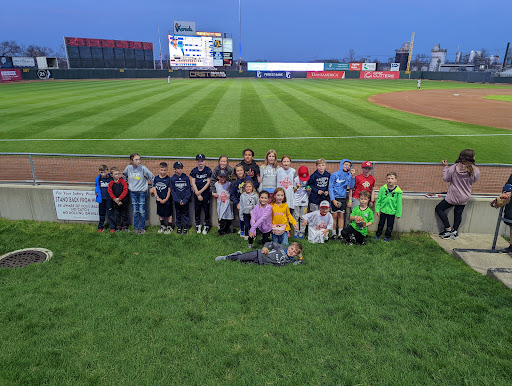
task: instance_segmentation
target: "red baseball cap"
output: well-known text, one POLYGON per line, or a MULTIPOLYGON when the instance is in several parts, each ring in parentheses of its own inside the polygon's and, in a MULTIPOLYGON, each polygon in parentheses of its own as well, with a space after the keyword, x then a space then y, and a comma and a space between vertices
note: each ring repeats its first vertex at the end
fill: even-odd
POLYGON ((305 166, 301 166, 300 168, 299 166, 298 173, 299 179, 302 181, 308 181, 309 179, 309 172, 307 167, 305 166))
POLYGON ((366 161, 364 162, 363 162, 361 167, 364 168, 372 168, 372 163, 370 161, 366 161))

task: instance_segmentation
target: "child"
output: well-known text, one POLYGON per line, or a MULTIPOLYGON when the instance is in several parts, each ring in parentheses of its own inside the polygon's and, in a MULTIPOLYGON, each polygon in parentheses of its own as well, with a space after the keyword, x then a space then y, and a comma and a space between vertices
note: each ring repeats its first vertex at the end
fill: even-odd
POLYGON ((272 229, 272 208, 269 202, 270 198, 270 194, 266 190, 262 190, 259 195, 259 204, 254 207, 251 213, 251 227, 249 233, 249 242, 248 247, 252 249, 254 238, 259 234, 263 234, 262 240, 264 244, 270 241, 270 236, 272 229))
POLYGON ((260 169, 254 160, 254 151, 251 149, 245 149, 243 152, 243 160, 241 164, 247 177, 249 177, 253 182, 256 189, 259 187, 260 173, 260 169))
POLYGON ((450 182, 446 197, 436 206, 435 211, 443 223, 445 229, 438 235, 443 239, 454 239, 458 238, 458 229, 460 225, 465 206, 471 197, 472 185, 479 180, 480 173, 479 168, 475 166, 475 152, 471 149, 465 149, 460 152, 459 156, 454 165, 449 167, 445 159, 441 160, 444 167, 442 175, 444 181, 450 182), (445 211, 453 206, 454 208, 454 220, 453 227, 451 227, 445 211))
POLYGON ((122 228, 124 232, 128 232, 129 221, 128 214, 128 206, 129 202, 128 197, 128 186, 125 179, 121 178, 122 175, 120 169, 112 166, 111 171, 113 179, 109 184, 108 189, 108 194, 111 198, 113 202, 113 207, 115 219, 115 226, 118 233, 122 228))
MULTIPOLYGON (((512 254, 512 200, 504 207, 503 218, 504 223, 509 226, 510 234, 509 242, 510 244, 508 247, 500 251, 502 253, 507 253, 512 254)), ((507 182, 504 186, 502 190, 502 197, 506 199, 512 197, 512 173, 507 182)))
POLYGON ((389 242, 390 240, 392 230, 394 226, 395 216, 399 219, 402 215, 402 190, 397 185, 397 175, 394 171, 387 174, 387 185, 385 185, 380 188, 375 207, 376 214, 380 217, 375 239, 378 240, 382 234, 386 222, 387 224, 384 241, 389 242))
POLYGON ((112 176, 108 173, 108 169, 107 165, 100 165, 99 170, 100 174, 96 177, 95 182, 95 186, 96 200, 99 204, 99 215, 98 232, 102 232, 104 228, 105 218, 107 215, 107 219, 111 233, 115 232, 115 220, 113 211, 112 200, 108 193, 108 187, 111 180, 112 182, 112 176))
POLYGON ((311 189, 308 189, 309 173, 307 166, 300 166, 298 170, 298 174, 294 180, 294 205, 293 216, 299 227, 297 232, 294 233, 294 238, 304 239, 305 234, 305 228, 302 224, 303 216, 307 213, 308 207, 308 194, 311 189))
POLYGON ((301 244, 297 242, 292 243, 288 248, 286 246, 273 242, 269 242, 260 250, 256 250, 245 253, 239 251, 226 256, 218 256, 215 261, 222 261, 226 260, 235 261, 237 260, 241 262, 252 263, 263 265, 270 264, 280 265, 280 266, 292 263, 295 265, 303 263, 302 251, 303 249, 301 244))
POLYGON ((353 209, 350 218, 353 221, 343 229, 342 236, 345 240, 347 244, 357 244, 364 245, 369 226, 374 222, 373 212, 368 205, 371 197, 370 193, 365 190, 360 193, 359 198, 360 204, 353 209))
POLYGON ((227 172, 224 170, 220 170, 218 176, 218 180, 215 184, 216 190, 218 196, 217 201, 217 210, 219 226, 218 234, 222 236, 222 235, 226 234, 231 233, 230 226, 233 219, 233 210, 232 203, 230 200, 230 182, 227 181, 227 172))
POLYGON ((244 184, 244 192, 241 194, 239 203, 240 207, 240 213, 243 217, 244 223, 244 239, 248 240, 249 236, 249 232, 251 227, 251 212, 255 206, 258 202, 258 196, 255 190, 253 182, 251 180, 247 180, 244 184))
POLYGON ((202 233, 206 235, 210 228, 210 207, 211 191, 210 186, 212 173, 210 168, 205 165, 205 154, 199 154, 196 156, 197 166, 190 172, 192 190, 195 194, 195 224, 197 233, 201 233, 201 211, 204 211, 204 226, 202 233))
POLYGON ((183 164, 178 161, 173 164, 175 173, 171 178, 171 193, 173 200, 176 213, 175 226, 176 224, 177 234, 188 234, 189 212, 189 201, 191 197, 191 186, 189 178, 183 171, 183 164))
POLYGON ((291 168, 291 157, 287 155, 284 155, 281 160, 282 167, 278 168, 276 175, 277 181, 277 186, 283 189, 285 193, 286 197, 286 201, 290 209, 293 210, 295 205, 294 204, 294 181, 296 176, 296 172, 294 168, 291 168))
POLYGON ((156 194, 157 212, 161 225, 158 233, 170 234, 172 231, 172 227, 168 224, 172 224, 172 208, 169 200, 171 195, 171 179, 168 175, 168 164, 162 161, 159 165, 159 175, 154 178, 154 186, 150 191, 154 197, 156 194))
POLYGON ((145 234, 146 207, 146 199, 149 181, 153 182, 154 176, 149 169, 142 165, 141 164, 141 156, 137 153, 132 153, 130 156, 130 164, 125 169, 123 173, 124 178, 127 180, 131 200, 133 209, 135 234, 145 234))
POLYGON ((325 159, 317 159, 316 164, 317 169, 311 176, 307 184, 311 187, 311 192, 309 198, 309 209, 311 212, 319 210, 319 206, 322 201, 328 199, 329 193, 328 189, 329 181, 331 174, 326 171, 326 163, 325 159))
POLYGON ((375 179, 370 173, 372 168, 372 164, 369 160, 362 163, 362 174, 355 176, 355 185, 354 192, 349 194, 349 202, 348 206, 352 208, 360 205, 359 196, 362 191, 367 191, 371 194, 371 198, 369 206, 373 208, 375 199, 374 194, 375 179))
POLYGON ((240 202, 239 204, 240 197, 244 190, 243 188, 246 178, 247 178, 242 164, 235 165, 236 180, 231 183, 230 190, 230 199, 233 204, 239 212, 240 228, 240 236, 245 238, 245 229, 243 215, 240 211, 240 202))
POLYGON ((331 202, 331 210, 336 228, 333 227, 333 240, 337 237, 341 237, 341 232, 344 227, 344 216, 347 205, 346 199, 347 189, 353 189, 355 182, 354 176, 355 170, 353 169, 351 161, 347 159, 343 159, 340 163, 340 169, 332 174, 330 177, 328 189, 331 202))
POLYGON ((220 170, 226 170, 227 174, 227 181, 232 181, 234 172, 233 168, 229 165, 229 160, 227 156, 223 155, 219 157, 218 166, 216 166, 212 172, 211 181, 211 185, 212 193, 213 197, 218 198, 216 194, 215 185, 215 184, 218 180, 218 174, 220 170))
POLYGON ((288 232, 290 229, 289 222, 294 225, 295 230, 298 230, 298 226, 295 220, 291 214, 288 206, 286 203, 286 196, 283 188, 277 187, 271 200, 272 212, 272 240, 277 243, 285 245, 288 245, 288 232))
POLYGON ((310 243, 323 243, 328 241, 328 233, 333 227, 333 218, 330 212, 329 214, 330 205, 328 201, 324 200, 319 204, 319 210, 314 211, 307 214, 303 217, 303 221, 302 225, 305 227, 309 223, 308 239, 310 243))
POLYGON ((271 149, 266 152, 265 160, 263 165, 260 169, 261 177, 261 183, 258 190, 262 191, 265 190, 271 194, 272 194, 277 186, 277 169, 278 167, 276 150, 271 149))

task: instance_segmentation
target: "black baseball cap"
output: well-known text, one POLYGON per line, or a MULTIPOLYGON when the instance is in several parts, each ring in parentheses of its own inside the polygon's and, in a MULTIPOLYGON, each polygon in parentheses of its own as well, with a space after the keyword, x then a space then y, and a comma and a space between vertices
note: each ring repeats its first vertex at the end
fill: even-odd
POLYGON ((175 169, 182 168, 184 167, 182 163, 178 161, 174 163, 173 168, 175 169))
POLYGON ((196 160, 205 160, 206 158, 204 154, 200 154, 196 155, 196 160))
POLYGON ((219 179, 220 177, 224 177, 227 178, 227 176, 228 176, 226 171, 227 170, 221 169, 218 174, 219 179))

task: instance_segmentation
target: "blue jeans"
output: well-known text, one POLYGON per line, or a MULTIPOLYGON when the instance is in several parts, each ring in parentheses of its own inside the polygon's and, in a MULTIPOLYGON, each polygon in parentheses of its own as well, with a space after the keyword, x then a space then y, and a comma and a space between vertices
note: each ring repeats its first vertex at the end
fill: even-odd
POLYGON ((147 193, 146 191, 140 192, 135 192, 131 191, 130 194, 133 209, 134 221, 134 228, 140 230, 145 229, 146 209, 146 199, 147 193))
POLYGON ((277 243, 285 245, 289 245, 288 242, 288 233, 286 230, 282 235, 278 235, 272 234, 272 241, 277 243))

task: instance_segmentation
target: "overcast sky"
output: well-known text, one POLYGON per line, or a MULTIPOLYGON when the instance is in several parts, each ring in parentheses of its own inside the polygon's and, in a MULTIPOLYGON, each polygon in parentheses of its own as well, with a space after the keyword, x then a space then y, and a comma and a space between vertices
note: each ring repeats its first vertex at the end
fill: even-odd
MULTIPOLYGON (((385 61, 415 32, 414 53, 430 54, 430 50, 437 42, 448 51, 448 59, 453 59, 458 45, 464 53, 485 48, 493 55, 498 49, 502 60, 507 42, 512 40, 512 1, 495 2, 470 0, 435 0, 423 1, 387 0, 383 1, 297 0, 242 0, 242 60, 267 59, 271 61, 307 61, 315 59, 342 58, 348 55, 349 49, 354 49, 357 56, 367 56, 385 61)), ((34 44, 57 48, 63 43, 63 36, 141 41, 154 42, 155 57, 158 57, 158 38, 157 27, 160 25, 163 55, 167 54, 166 36, 174 20, 195 21, 197 30, 233 33, 235 60, 239 54, 238 0, 196 1, 158 0, 135 1, 129 0, 119 1, 91 0, 79 2, 58 0, 46 1, 3 1, 0 16, 0 41, 13 40, 25 45, 34 44)))

